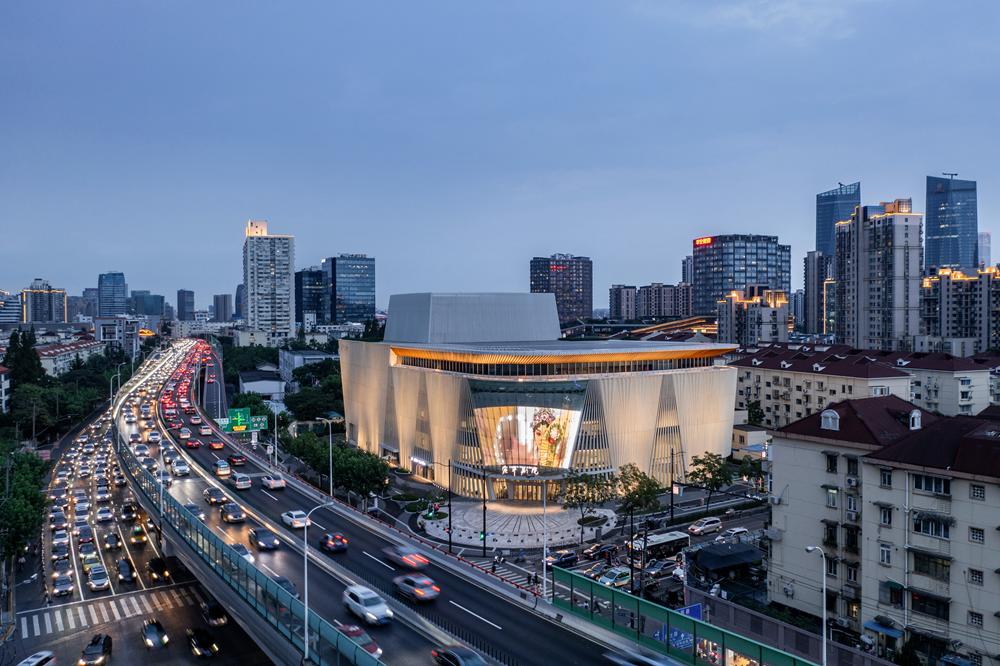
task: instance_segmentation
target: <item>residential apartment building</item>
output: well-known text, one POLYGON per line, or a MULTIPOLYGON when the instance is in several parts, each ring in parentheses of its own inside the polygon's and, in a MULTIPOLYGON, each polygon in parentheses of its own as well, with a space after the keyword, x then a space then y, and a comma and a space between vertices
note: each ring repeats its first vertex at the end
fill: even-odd
POLYGON ((11 382, 10 378, 11 374, 9 369, 1 365, 0 366, 0 413, 5 414, 9 413, 9 403, 11 392, 11 382))
POLYGON ((636 316, 643 319, 651 318, 690 317, 690 306, 691 290, 689 285, 683 283, 676 285, 657 283, 639 287, 636 300, 636 316))
POLYGON ((105 343, 94 340, 81 341, 65 343, 56 343, 36 346, 35 350, 40 359, 43 370, 49 375, 54 376, 61 375, 70 370, 74 362, 78 359, 82 362, 86 362, 90 357, 105 353, 105 343))
POLYGON ((687 255, 682 259, 681 270, 681 283, 690 284, 693 282, 693 255, 687 255))
POLYGON ((693 315, 716 315, 716 303, 732 290, 744 290, 753 285, 789 293, 790 289, 790 245, 779 245, 777 236, 734 234, 696 238, 693 242, 693 315))
POLYGON ((99 275, 98 284, 98 317, 113 317, 126 314, 128 310, 128 287, 123 272, 107 272, 99 275))
POLYGON ((1000 347, 1000 283, 996 267, 987 267, 968 275, 958 270, 943 268, 933 275, 922 278, 920 294, 920 327, 921 339, 916 341, 915 348, 930 351, 968 351, 964 355, 983 353, 992 348, 1000 347))
POLYGON ((247 329, 263 332, 268 342, 268 346, 275 346, 295 334, 294 325, 294 238, 289 235, 269 235, 267 221, 251 221, 247 223, 243 250, 244 282, 246 286, 246 302, 245 321, 247 329))
POLYGON ((804 302, 805 297, 803 289, 798 289, 789 294, 789 312, 790 318, 796 329, 804 328, 805 309, 804 302))
POLYGON ((919 331, 919 296, 922 260, 921 215, 913 212, 910 199, 897 199, 892 202, 858 207, 849 220, 838 222, 836 228, 835 272, 837 300, 835 333, 838 341, 859 348, 888 350, 907 349, 919 331))
MULTIPOLYGON (((922 411, 895 395, 829 403, 824 409, 773 432, 769 450, 772 498, 767 588, 769 601, 818 617, 823 617, 822 576, 826 576, 826 625, 831 633, 842 633, 853 642, 865 631, 866 623, 875 616, 863 608, 877 592, 864 581, 878 569, 878 547, 873 537, 878 531, 867 524, 883 511, 873 500, 863 462, 865 456, 897 442, 938 419, 933 415, 922 411), (808 547, 819 547, 824 555, 806 551, 808 547)), ((881 643, 883 649, 896 650, 900 645, 881 643)))
POLYGON ((932 269, 949 268, 972 272, 979 266, 978 251, 978 231, 977 186, 976 181, 957 179, 951 174, 949 178, 926 176, 926 249, 924 266, 929 273, 932 269))
POLYGON ((747 293, 736 290, 727 295, 717 303, 718 342, 736 343, 744 347, 767 343, 788 342, 789 305, 786 293, 778 291, 749 289, 747 293))
POLYGON ((593 268, 591 258, 569 254, 555 254, 550 257, 536 257, 530 260, 530 293, 555 293, 557 311, 560 323, 568 323, 583 319, 590 319, 593 315, 593 303, 592 282, 593 268))
POLYGON ((149 321, 145 316, 133 315, 121 315, 112 317, 98 317, 93 320, 95 339, 105 344, 108 348, 120 350, 130 358, 134 358, 138 356, 142 341, 139 333, 140 329, 149 328, 149 321))
POLYGON ((0 324, 17 324, 22 322, 22 312, 21 299, 20 295, 11 293, 0 289, 0 324))
POLYGON ((633 285, 624 285, 619 284, 612 285, 609 291, 609 319, 628 321, 636 318, 636 306, 637 288, 633 285))
POLYGON ((21 290, 22 322, 27 323, 63 323, 67 321, 67 296, 65 289, 55 288, 46 281, 40 278, 35 278, 29 287, 21 290))
POLYGON ((827 279, 832 277, 832 255, 827 255, 817 250, 808 252, 804 260, 804 332, 813 334, 826 332, 824 318, 824 283, 827 279))

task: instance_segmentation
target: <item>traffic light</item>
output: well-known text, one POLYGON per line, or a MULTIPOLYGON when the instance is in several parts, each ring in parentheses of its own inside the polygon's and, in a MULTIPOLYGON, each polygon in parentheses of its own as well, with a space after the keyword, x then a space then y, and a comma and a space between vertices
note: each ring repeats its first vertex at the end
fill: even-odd
POLYGON ((484 538, 485 536, 483 531, 480 531, 479 534, 479 539, 480 541, 484 541, 484 538))

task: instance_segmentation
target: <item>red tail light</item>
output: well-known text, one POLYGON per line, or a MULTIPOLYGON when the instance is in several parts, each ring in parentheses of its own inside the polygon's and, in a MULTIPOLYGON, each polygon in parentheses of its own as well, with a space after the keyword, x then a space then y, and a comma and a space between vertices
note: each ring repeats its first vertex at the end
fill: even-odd
POLYGON ((439 586, 433 585, 432 588, 435 592, 440 592, 440 590, 439 586))

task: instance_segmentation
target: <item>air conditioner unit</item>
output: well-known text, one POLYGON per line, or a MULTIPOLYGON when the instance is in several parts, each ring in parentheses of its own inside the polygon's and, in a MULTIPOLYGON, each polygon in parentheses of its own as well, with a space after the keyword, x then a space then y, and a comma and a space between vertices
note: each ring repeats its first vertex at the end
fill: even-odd
POLYGON ((835 619, 835 623, 842 628, 846 628, 850 626, 850 622, 849 622, 848 618, 842 617, 838 617, 835 619))
POLYGON ((794 585, 791 583, 786 583, 783 587, 784 594, 788 597, 794 597, 794 585))
POLYGON ((856 511, 847 511, 846 514, 848 521, 855 522, 859 521, 858 520, 858 512, 856 511))
POLYGON ((859 483, 859 479, 854 476, 850 476, 846 477, 846 487, 854 488, 858 487, 859 483))

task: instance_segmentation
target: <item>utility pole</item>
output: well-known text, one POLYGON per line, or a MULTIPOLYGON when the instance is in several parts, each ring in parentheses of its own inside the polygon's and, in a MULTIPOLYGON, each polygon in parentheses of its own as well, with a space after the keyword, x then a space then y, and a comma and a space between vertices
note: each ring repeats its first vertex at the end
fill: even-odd
POLYGON ((672 445, 671 447, 670 454, 670 522, 672 526, 674 522, 674 497, 675 493, 674 466, 674 458, 675 452, 672 445))
POLYGON ((453 494, 452 485, 452 476, 453 474, 452 461, 449 457, 448 501, 448 543, 449 553, 452 553, 452 543, 453 539, 452 534, 452 516, 453 512, 452 507, 452 498, 453 494))
POLYGON ((481 470, 483 475, 482 518, 482 556, 486 558, 486 537, 487 539, 486 524, 487 508, 486 504, 487 492, 487 479, 485 469, 481 470))

